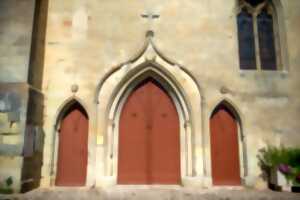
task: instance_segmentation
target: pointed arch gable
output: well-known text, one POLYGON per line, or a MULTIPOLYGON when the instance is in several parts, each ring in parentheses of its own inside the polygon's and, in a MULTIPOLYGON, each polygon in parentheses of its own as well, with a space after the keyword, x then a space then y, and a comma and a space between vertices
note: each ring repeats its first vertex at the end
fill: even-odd
MULTIPOLYGON (((208 114, 208 119, 211 119, 215 113, 220 108, 225 107, 228 112, 229 110, 229 112, 237 122, 238 126, 238 137, 239 149, 240 169, 240 173, 242 180, 246 179, 248 175, 248 165, 247 150, 247 146, 245 138, 246 138, 244 131, 244 126, 245 118, 238 105, 236 105, 234 101, 228 98, 221 98, 223 99, 217 101, 210 109, 210 110, 208 114)), ((207 135, 207 140, 208 138, 207 144, 210 144, 211 137, 210 135, 211 131, 209 127, 207 135)), ((211 156, 207 151, 206 158, 211 161, 211 156)), ((211 146, 208 146, 208 149, 211 149, 211 146)), ((211 166, 211 163, 207 164, 211 166)), ((212 170, 210 166, 209 170, 212 170)), ((211 175, 211 171, 209 172, 211 175)))
POLYGON ((239 150, 238 123, 235 115, 228 106, 222 103, 217 106, 214 110, 211 116, 210 121, 210 139, 211 167, 212 179, 213 185, 241 185, 240 155, 239 150), (225 169, 226 173, 223 173, 225 169))
POLYGON ((210 113, 210 118, 211 118, 213 114, 217 111, 218 108, 222 106, 226 107, 242 127, 242 123, 243 119, 242 114, 241 112, 235 104, 235 103, 231 101, 232 100, 225 98, 227 99, 223 99, 217 103, 217 104, 213 106, 213 108, 210 113))
MULTIPOLYGON (((102 132, 102 139, 106 147, 105 150, 106 176, 116 179, 117 174, 118 130, 118 117, 121 111, 122 105, 126 102, 127 97, 136 86, 144 80, 148 78, 153 78, 160 84, 172 99, 180 116, 180 120, 181 156, 182 160, 181 165, 181 173, 183 179, 193 174, 194 167, 193 162, 193 142, 195 136, 194 133, 201 130, 201 126, 193 124, 195 119, 193 113, 196 108, 192 108, 196 103, 199 104, 199 110, 201 105, 201 98, 195 99, 191 102, 191 97, 186 88, 181 83, 171 70, 154 61, 147 60, 141 64, 132 68, 132 69, 122 71, 123 69, 118 72, 123 74, 122 78, 116 83, 112 90, 110 89, 110 95, 106 96, 107 100, 102 98, 102 104, 97 104, 107 110, 103 113, 98 113, 99 118, 104 122, 98 130, 102 132)), ((201 117, 197 116, 199 120, 201 123, 201 117)), ((197 92, 197 86, 194 86, 197 92)), ((106 85, 104 88, 109 89, 106 85)), ((106 93, 103 91, 102 95, 106 93)))
MULTIPOLYGON (((115 165, 118 169, 117 177, 118 183, 122 184, 124 180, 130 182, 126 176, 128 177, 127 170, 121 170, 126 166, 131 166, 135 169, 134 159, 129 158, 136 158, 134 152, 126 154, 126 143, 130 146, 140 147, 141 153, 142 153, 147 144, 152 144, 151 149, 155 149, 156 153, 150 154, 157 158, 163 156, 161 152, 165 147, 162 143, 157 141, 165 141, 161 138, 170 138, 164 142, 165 146, 167 142, 177 154, 171 154, 160 161, 163 166, 164 160, 170 160, 165 163, 165 167, 170 166, 167 163, 173 163, 166 173, 172 172, 170 181, 175 184, 180 184, 180 151, 179 147, 180 143, 180 133, 182 134, 183 130, 179 131, 180 124, 183 124, 187 116, 182 116, 183 112, 175 93, 165 80, 163 78, 151 71, 147 71, 130 80, 128 84, 123 85, 128 88, 125 89, 122 95, 117 97, 119 103, 111 108, 115 111, 112 117, 117 130, 113 134, 119 138, 117 147, 118 151, 114 153, 117 161, 115 165), (153 125, 155 128, 160 122, 160 115, 157 114, 162 110, 156 108, 166 109, 164 112, 167 117, 161 120, 166 119, 166 123, 158 125, 160 128, 150 134, 156 135, 157 140, 152 137, 147 137, 150 143, 141 141, 137 143, 135 139, 128 143, 128 140, 132 134, 136 138, 146 136, 149 129, 138 128, 139 132, 135 130, 136 125, 131 126, 132 121, 136 123, 138 118, 138 125, 145 124, 153 124, 149 121, 157 121, 153 125), (132 116, 131 110, 140 117, 129 117, 132 116), (168 131, 170 127, 173 127, 172 132, 168 131), (124 135, 127 131, 127 139, 125 139, 124 135), (166 125, 170 119, 172 119, 168 125, 166 125), (153 120, 145 120, 150 118, 153 120), (128 155, 128 159, 124 158, 128 155), (131 131, 128 131, 130 126, 131 131)), ((146 152, 138 160, 143 163, 142 158, 148 158, 152 160, 150 156, 146 152)), ((161 174, 160 184, 166 184, 166 178, 161 174)), ((142 173, 141 177, 143 177, 143 167, 137 168, 137 172, 141 169, 140 173, 142 173)), ((153 173, 157 174, 155 170, 151 165, 149 169, 154 170, 153 173)), ((152 171, 148 174, 151 178, 152 171)), ((136 172, 132 172, 134 177, 136 172)), ((182 144, 180 148, 184 148, 182 144)), ((132 148, 128 148, 129 152, 132 148)), ((150 183, 152 179, 149 178, 150 183)))
POLYGON ((88 155, 89 122, 88 114, 83 106, 76 100, 72 99, 62 109, 58 117, 56 126, 57 126, 54 134, 57 135, 54 139, 55 148, 55 152, 53 156, 53 175, 55 179, 55 186, 85 186, 87 177, 88 155), (76 169, 73 165, 77 165, 76 169))
POLYGON ((87 108, 86 106, 81 99, 75 96, 72 96, 67 99, 59 106, 55 115, 55 122, 54 126, 56 130, 57 129, 59 125, 60 121, 68 110, 75 104, 77 104, 81 106, 84 112, 87 116, 88 119, 89 117, 89 116, 88 112, 86 108, 87 108))
POLYGON ((109 175, 116 177, 117 173, 118 143, 118 125, 119 115, 124 104, 131 93, 140 83, 149 78, 151 78, 158 82, 172 99, 179 114, 180 121, 181 127, 181 145, 182 153, 181 151, 182 163, 181 162, 182 169, 181 173, 184 177, 191 173, 192 169, 192 165, 191 160, 192 155, 186 155, 191 153, 193 151, 190 150, 192 142, 187 140, 191 140, 185 137, 187 135, 191 135, 193 131, 193 126, 188 127, 190 128, 185 127, 188 123, 192 124, 191 110, 182 91, 181 87, 178 87, 177 83, 170 77, 171 75, 161 69, 159 65, 155 65, 152 63, 144 63, 145 65, 138 66, 133 70, 125 75, 122 80, 118 83, 116 87, 112 93, 110 103, 108 106, 109 110, 108 109, 107 115, 113 125, 108 127, 106 136, 105 140, 109 146, 112 145, 110 149, 107 150, 108 159, 108 163, 111 162, 108 172, 109 175), (113 161, 111 161, 111 157, 114 157, 113 161), (187 146, 186 144, 190 144, 187 146))
MULTIPOLYGON (((181 106, 186 105, 185 111, 185 115, 189 116, 188 115, 187 112, 191 112, 191 106, 184 89, 181 85, 171 73, 163 68, 162 66, 157 63, 147 61, 136 67, 126 74, 119 82, 113 91, 111 97, 111 104, 117 97, 119 93, 122 97, 130 85, 131 88, 136 86, 137 85, 142 81, 147 78, 152 78, 159 82, 167 91, 174 91, 176 93, 176 97, 174 97, 179 99, 181 103, 181 106), (127 89, 123 86, 128 86, 127 89), (123 90, 123 93, 119 92, 123 90)), ((109 105, 109 109, 111 106, 113 105, 109 105)))
MULTIPOLYGON (((155 44, 153 40, 154 36, 154 32, 150 30, 146 32, 146 38, 141 49, 131 58, 127 61, 123 62, 120 64, 113 67, 105 73, 101 79, 100 79, 95 92, 95 97, 94 101, 99 104, 99 94, 106 81, 116 73, 117 73, 125 68, 129 69, 139 68, 143 68, 141 67, 149 65, 156 66, 160 66, 156 68, 164 70, 165 67, 161 66, 166 66, 179 69, 182 73, 188 76, 196 86, 197 90, 200 95, 201 99, 203 98, 203 90, 201 86, 198 82, 195 76, 185 67, 166 56, 163 52, 161 52, 155 44)), ((168 73, 167 69, 164 71, 168 73)))
MULTIPOLYGON (((58 146, 59 138, 58 136, 61 123, 64 117, 70 110, 74 105, 80 106, 79 107, 83 113, 87 117, 88 121, 90 116, 86 106, 81 99, 75 96, 72 96, 68 98, 58 107, 56 114, 54 116, 54 120, 52 138, 52 142, 51 146, 52 150, 50 163, 50 167, 51 185, 54 185, 54 183, 56 179, 57 172, 58 146)), ((88 137, 89 139, 89 135, 88 133, 88 137)))
MULTIPOLYGON (((120 109, 130 91, 142 81, 147 78, 154 78, 167 92, 172 99, 181 118, 181 140, 182 147, 181 156, 185 156, 184 163, 182 165, 183 172, 180 174, 184 177, 195 175, 200 176, 204 173, 204 165, 202 161, 203 157, 197 157, 198 161, 195 161, 194 150, 195 152, 196 141, 199 146, 197 152, 198 154, 204 150, 199 148, 203 140, 201 134, 195 134, 202 132, 203 114, 201 110, 203 106, 203 95, 201 95, 202 89, 193 75, 189 70, 169 59, 161 52, 157 48, 152 40, 155 34, 151 31, 146 34, 146 41, 142 51, 138 51, 137 55, 125 62, 109 70, 101 79, 97 88, 95 96, 97 125, 96 129, 97 133, 97 145, 103 145, 104 160, 103 160, 106 179, 116 183, 116 175, 118 140, 118 124, 117 120, 120 109)), ((96 167, 100 170, 101 166, 98 163, 96 167)))
POLYGON ((209 118, 211 118, 213 114, 218 108, 220 106, 225 106, 235 118, 237 121, 239 125, 240 133, 239 131, 240 140, 243 141, 245 137, 244 128, 245 117, 237 104, 232 100, 228 98, 222 98, 221 100, 217 101, 217 102, 211 109, 209 113, 209 118))

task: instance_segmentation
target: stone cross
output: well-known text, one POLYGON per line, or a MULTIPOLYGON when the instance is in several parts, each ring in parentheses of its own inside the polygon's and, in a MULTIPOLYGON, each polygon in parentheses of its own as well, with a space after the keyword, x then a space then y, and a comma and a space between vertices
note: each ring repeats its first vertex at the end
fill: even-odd
POLYGON ((157 19, 161 16, 158 14, 154 14, 150 12, 148 12, 144 14, 141 14, 141 17, 147 19, 149 23, 150 24, 151 24, 153 20, 157 19))

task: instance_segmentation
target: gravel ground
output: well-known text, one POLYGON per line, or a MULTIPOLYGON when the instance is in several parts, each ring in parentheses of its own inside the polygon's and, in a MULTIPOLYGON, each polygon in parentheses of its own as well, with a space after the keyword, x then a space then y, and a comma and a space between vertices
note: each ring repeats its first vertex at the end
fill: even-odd
POLYGON ((178 188, 172 189, 150 188, 130 188, 113 187, 104 189, 96 188, 61 188, 39 189, 23 194, 4 196, 0 196, 0 200, 300 200, 300 193, 276 192, 267 190, 265 191, 261 191, 246 189, 237 190, 235 189, 204 189, 200 190, 198 189, 178 188))

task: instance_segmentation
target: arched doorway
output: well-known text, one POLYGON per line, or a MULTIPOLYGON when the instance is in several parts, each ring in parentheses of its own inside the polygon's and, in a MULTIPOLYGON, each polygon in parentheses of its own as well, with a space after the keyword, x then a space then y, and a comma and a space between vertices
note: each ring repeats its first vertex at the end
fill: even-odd
POLYGON ((236 186, 241 185, 240 167, 239 152, 239 142, 238 140, 239 122, 234 112, 225 104, 220 104, 214 111, 211 116, 210 120, 211 146, 211 151, 212 173, 213 185, 221 185, 236 186))
POLYGON ((119 141, 118 164, 118 173, 117 180, 118 184, 180 184, 181 175, 180 174, 180 134, 179 117, 174 103, 172 99, 161 85, 155 79, 149 78, 140 83, 130 94, 122 108, 119 123, 119 141))
POLYGON ((84 186, 86 181, 87 167, 88 143, 88 116, 86 112, 82 106, 78 102, 74 102, 66 108, 63 113, 60 124, 59 133, 58 150, 57 169, 56 176, 55 185, 60 186, 84 186))

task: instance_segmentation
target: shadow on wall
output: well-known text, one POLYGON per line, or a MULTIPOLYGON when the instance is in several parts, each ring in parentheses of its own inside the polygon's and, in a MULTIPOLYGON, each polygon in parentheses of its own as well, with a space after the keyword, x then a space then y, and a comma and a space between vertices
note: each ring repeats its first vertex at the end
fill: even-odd
POLYGON ((44 136, 44 131, 42 130, 43 124, 43 110, 44 98, 40 90, 42 86, 44 62, 46 29, 48 6, 48 0, 36 0, 32 38, 29 72, 28 75, 28 83, 35 89, 30 89, 27 110, 26 130, 25 132, 23 154, 24 157, 22 171, 22 181, 21 192, 26 192, 36 188, 40 185, 43 156, 44 136))
POLYGON ((28 77, 28 83, 34 87, 38 89, 41 89, 42 85, 43 71, 44 67, 45 47, 45 42, 48 11, 48 4, 49 0, 36 0, 35 12, 34 17, 34 22, 32 36, 31 53, 30 57, 30 61, 28 77))
POLYGON ((24 136, 23 159, 22 173, 21 182, 21 192, 26 192, 36 188, 40 186, 41 173, 43 157, 44 137, 44 132, 42 128, 43 124, 43 106, 44 98, 42 94, 34 90, 29 90, 29 99, 27 109, 27 114, 26 127, 24 136))

